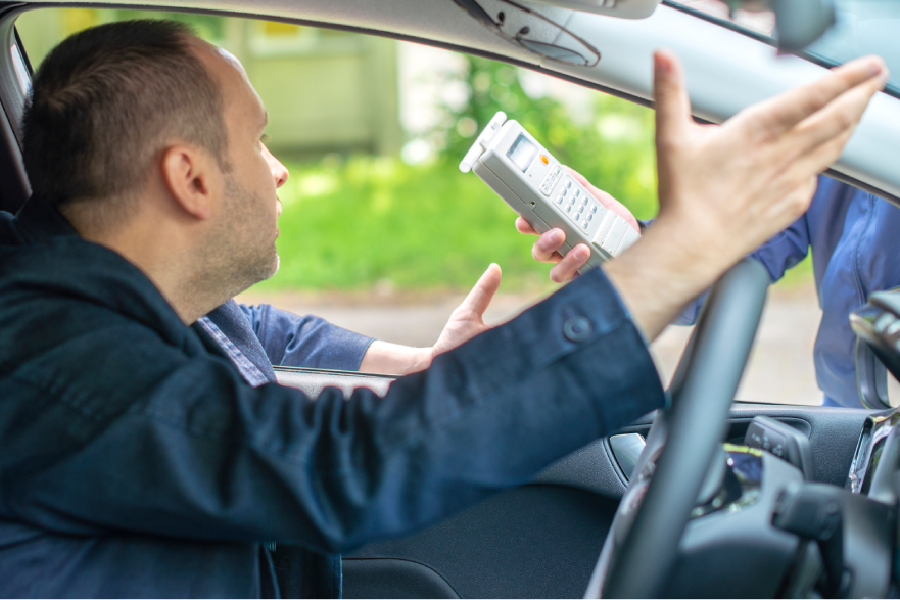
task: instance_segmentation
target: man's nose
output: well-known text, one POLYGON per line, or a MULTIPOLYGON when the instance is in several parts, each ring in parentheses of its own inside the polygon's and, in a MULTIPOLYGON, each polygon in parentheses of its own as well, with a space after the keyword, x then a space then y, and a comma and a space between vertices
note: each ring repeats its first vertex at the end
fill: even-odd
POLYGON ((274 156, 264 144, 262 144, 263 154, 269 167, 276 184, 276 188, 280 188, 288 179, 289 173, 286 167, 276 158, 274 156))

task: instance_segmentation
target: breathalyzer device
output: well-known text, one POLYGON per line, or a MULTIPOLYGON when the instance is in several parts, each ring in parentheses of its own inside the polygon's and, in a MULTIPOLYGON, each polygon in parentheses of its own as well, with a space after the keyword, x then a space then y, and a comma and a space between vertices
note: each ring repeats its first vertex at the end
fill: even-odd
POLYGON ((565 232, 566 240, 559 253, 566 255, 577 243, 585 243, 591 250, 590 258, 580 271, 584 271, 618 255, 641 236, 623 218, 609 210, 583 186, 528 132, 516 120, 508 120, 505 113, 497 112, 479 136, 459 166, 463 174, 472 171, 492 189, 540 234, 554 228, 560 228, 565 232))

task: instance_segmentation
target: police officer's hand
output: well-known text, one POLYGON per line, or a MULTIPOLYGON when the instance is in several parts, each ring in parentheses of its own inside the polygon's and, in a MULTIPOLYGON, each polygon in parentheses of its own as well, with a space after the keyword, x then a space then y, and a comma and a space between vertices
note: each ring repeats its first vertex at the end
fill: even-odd
MULTIPOLYGON (((589 248, 583 243, 577 245, 564 258, 559 252, 565 241, 565 234, 562 229, 555 228, 540 235, 532 247, 532 256, 537 262, 556 263, 549 275, 554 282, 560 283, 568 281, 577 276, 577 271, 586 263, 590 256, 589 248)), ((635 230, 640 231, 637 221, 626 207, 620 203, 608 193, 592 185, 582 175, 569 168, 570 173, 598 199, 603 206, 625 219, 635 230)), ((516 221, 516 228, 521 234, 539 235, 525 219, 519 217, 516 221)))

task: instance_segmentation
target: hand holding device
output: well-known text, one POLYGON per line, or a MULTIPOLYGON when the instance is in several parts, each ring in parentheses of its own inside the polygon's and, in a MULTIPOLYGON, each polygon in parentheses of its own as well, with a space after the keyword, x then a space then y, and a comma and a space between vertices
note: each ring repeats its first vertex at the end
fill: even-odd
POLYGON ((582 269, 591 268, 619 254, 641 236, 624 219, 609 209, 540 144, 515 120, 507 120, 506 113, 498 112, 481 133, 460 165, 462 172, 473 171, 538 232, 543 233, 555 228, 563 229, 566 239, 559 251, 565 255, 579 243, 585 244, 592 252, 582 269))
MULTIPOLYGON (((549 272, 551 280, 557 283, 564 283, 574 278, 590 256, 590 252, 587 246, 583 244, 576 244, 570 252, 564 257, 558 252, 565 241, 565 233, 559 229, 555 229, 542 233, 536 232, 524 218, 518 217, 515 224, 518 231, 525 235, 534 235, 539 237, 532 246, 532 258, 538 262, 551 263, 555 265, 549 272)), ((637 221, 627 208, 616 200, 613 196, 588 182, 582 175, 569 168, 570 173, 596 197, 606 208, 614 212, 624 219, 635 231, 640 232, 640 227, 637 221)))

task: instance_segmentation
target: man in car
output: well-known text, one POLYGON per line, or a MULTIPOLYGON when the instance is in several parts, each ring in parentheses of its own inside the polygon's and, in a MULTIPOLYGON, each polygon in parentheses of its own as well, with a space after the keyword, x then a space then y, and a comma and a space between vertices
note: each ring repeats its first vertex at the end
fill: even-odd
MULTIPOLYGON (((849 324, 849 314, 866 303, 870 293, 900 286, 900 263, 888 258, 900 255, 900 209, 873 194, 820 174, 810 209, 801 217, 749 255, 764 264, 773 283, 812 252, 814 277, 822 314, 814 348, 814 359, 818 385, 823 394, 823 406, 861 407, 857 384, 854 354, 856 337, 849 324)), ((571 279, 588 258, 588 248, 580 247, 563 258, 558 252, 565 240, 564 231, 556 229, 539 236, 533 247, 533 256, 539 261, 557 263, 550 273, 554 281, 561 282, 571 279)), ((627 219, 635 229, 642 227, 625 207, 602 190, 593 187, 594 193, 608 206, 627 219)), ((673 323, 690 326, 697 320, 705 295, 692 302, 673 323)), ((515 224, 521 233, 537 233, 520 217, 515 224)))
POLYGON ((277 183, 260 140, 267 119, 263 106, 234 58, 193 37, 174 22, 133 22, 100 26, 65 40, 47 57, 33 83, 33 101, 24 120, 24 161, 35 193, 26 210, 7 224, 0 252, 0 440, 0 589, 5 596, 240 596, 278 593, 265 540, 300 544, 323 552, 338 552, 374 539, 408 533, 503 489, 526 482, 548 464, 664 403, 662 388, 646 346, 678 312, 735 261, 807 210, 815 174, 837 158, 872 94, 883 86, 887 68, 876 58, 857 61, 806 87, 756 107, 718 129, 694 126, 676 59, 662 50, 655 55, 661 212, 653 228, 624 255, 587 274, 513 320, 434 356, 428 369, 397 379, 383 399, 360 389, 348 400, 332 388, 311 401, 298 391, 259 381, 219 328, 202 325, 204 316, 277 268, 277 183), (731 166, 722 177, 711 177, 700 166, 713 157, 731 166))

